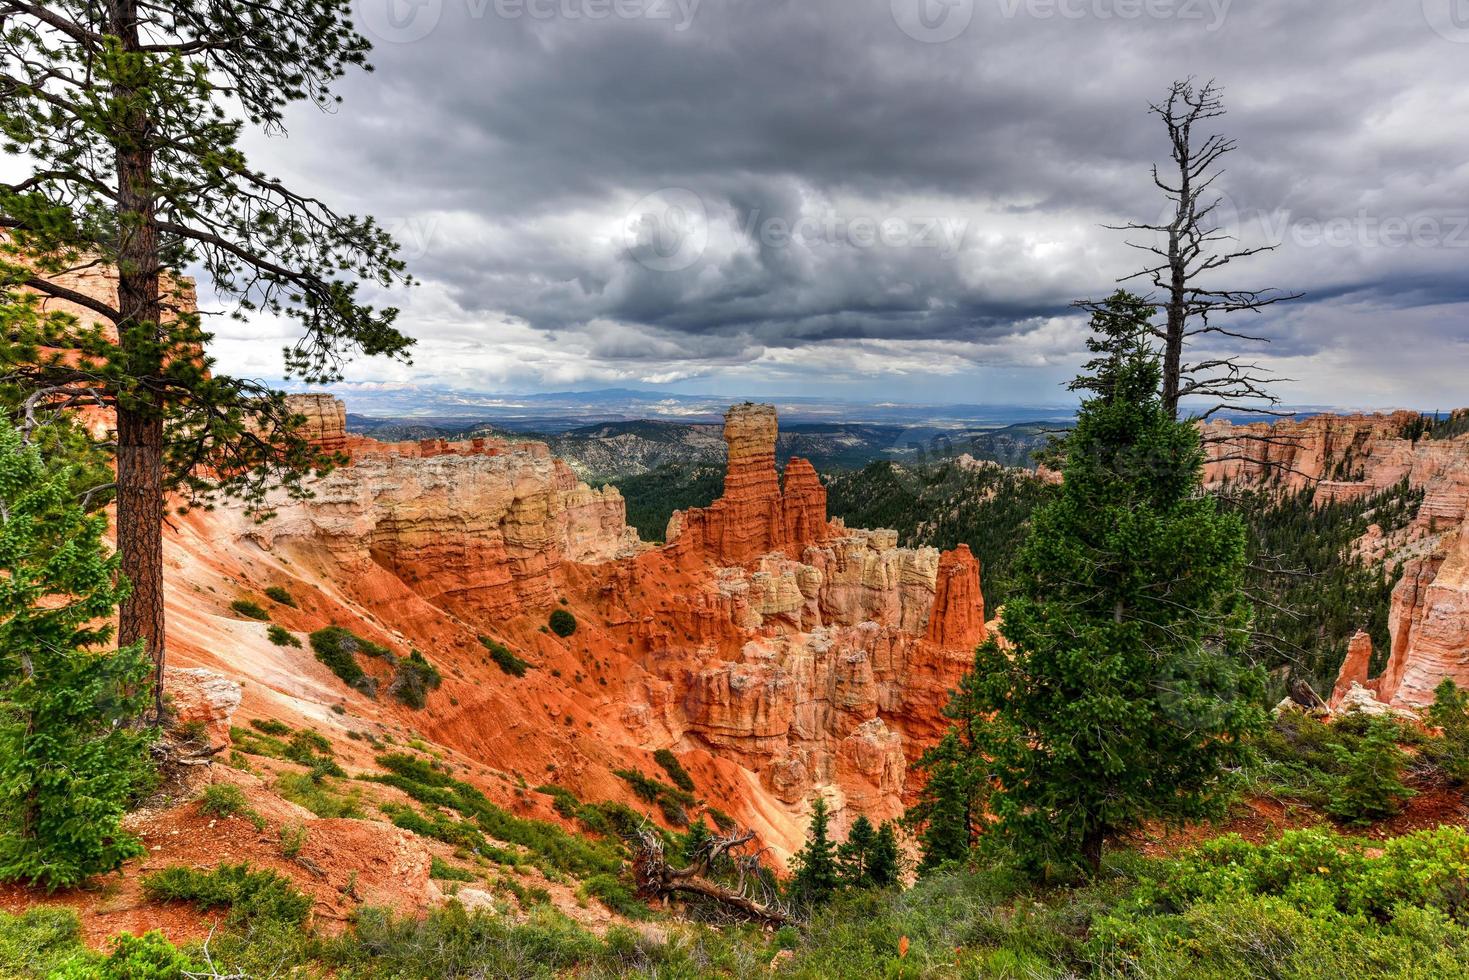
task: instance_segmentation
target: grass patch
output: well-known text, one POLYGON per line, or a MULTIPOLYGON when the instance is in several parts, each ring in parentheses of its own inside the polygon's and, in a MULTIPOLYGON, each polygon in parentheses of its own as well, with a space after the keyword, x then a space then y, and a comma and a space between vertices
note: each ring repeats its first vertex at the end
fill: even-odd
POLYGON ((321 818, 339 818, 362 819, 366 816, 360 791, 355 788, 345 792, 339 792, 327 783, 326 779, 313 773, 308 774, 287 772, 280 775, 274 786, 275 792, 283 798, 304 808, 321 818))
POLYGON ((454 866, 447 863, 437 856, 432 856, 430 878, 437 880, 442 880, 466 882, 474 882, 479 880, 477 875, 471 871, 454 866))
POLYGON ((263 590, 265 595, 273 601, 282 605, 292 608, 296 608, 297 604, 290 592, 282 586, 270 586, 263 590))
POLYGON ((263 829, 265 822, 263 817, 250 806, 242 790, 236 785, 225 783, 211 784, 203 790, 198 799, 200 809, 204 814, 220 819, 227 819, 237 816, 250 820, 259 829, 263 829))

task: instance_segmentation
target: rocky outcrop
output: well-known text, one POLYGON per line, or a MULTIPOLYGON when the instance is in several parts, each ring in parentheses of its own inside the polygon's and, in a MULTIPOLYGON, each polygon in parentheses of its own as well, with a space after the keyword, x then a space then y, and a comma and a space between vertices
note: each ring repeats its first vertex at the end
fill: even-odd
POLYGON ((774 406, 747 403, 730 408, 723 431, 729 452, 723 496, 709 507, 676 513, 670 521, 665 539, 681 558, 727 565, 744 562, 774 551, 802 549, 806 545, 823 541, 831 534, 826 519, 826 491, 810 462, 794 457, 787 466, 784 489, 775 466, 777 423, 774 406))
POLYGON ((182 668, 169 666, 164 670, 164 687, 166 703, 170 718, 177 725, 200 725, 212 745, 228 745, 230 740, 230 730, 234 714, 241 704, 243 689, 240 683, 213 671, 201 668, 182 668))
POLYGON ((290 395, 286 398, 287 407, 293 414, 302 417, 299 433, 321 452, 333 455, 346 453, 348 448, 345 404, 338 399, 326 394, 313 393, 290 395))
POLYGON ((1413 528, 1415 534, 1446 532, 1458 526, 1469 506, 1469 435, 1447 439, 1405 438, 1405 431, 1419 416, 1411 411, 1371 415, 1322 415, 1304 419, 1236 426, 1226 421, 1208 423, 1204 428, 1208 461, 1204 480, 1210 484, 1240 483, 1271 484, 1291 491, 1315 487, 1317 502, 1352 499, 1382 492, 1404 480, 1425 494, 1413 528))
MULTIPOLYGON (((594 489, 579 482, 570 470, 538 444, 486 444, 478 441, 424 447, 414 444, 352 446, 353 463, 313 483, 311 499, 281 502, 276 519, 245 533, 266 548, 293 542, 325 547, 351 581, 364 581, 375 568, 388 571, 426 600, 478 622, 551 605, 558 599, 553 577, 562 562, 600 563, 633 554, 640 548, 635 531, 625 525, 625 504, 616 488, 594 489)), ((333 413, 322 411, 315 418, 329 420, 333 413)))
POLYGON ((1205 425, 1210 460, 1205 479, 1212 483, 1262 483, 1293 491, 1314 487, 1316 504, 1369 497, 1404 482, 1423 493, 1423 501, 1410 525, 1390 535, 1374 524, 1357 544, 1357 553, 1370 561, 1403 561, 1403 574, 1393 593, 1389 622, 1391 645, 1386 666, 1379 678, 1367 678, 1371 644, 1363 633, 1354 639, 1335 686, 1331 703, 1338 705, 1356 686, 1393 706, 1431 703, 1433 690, 1442 679, 1469 680, 1469 549, 1465 527, 1469 508, 1469 435, 1438 439, 1408 437, 1420 416, 1410 411, 1376 415, 1318 416, 1304 420, 1242 426, 1221 422, 1205 425))
POLYGON ((1447 677, 1462 686, 1469 685, 1469 527, 1462 525, 1444 541, 1440 554, 1411 561, 1394 592, 1389 624, 1393 647, 1386 668, 1375 684, 1379 699, 1394 705, 1425 705, 1432 702, 1434 689, 1447 677))

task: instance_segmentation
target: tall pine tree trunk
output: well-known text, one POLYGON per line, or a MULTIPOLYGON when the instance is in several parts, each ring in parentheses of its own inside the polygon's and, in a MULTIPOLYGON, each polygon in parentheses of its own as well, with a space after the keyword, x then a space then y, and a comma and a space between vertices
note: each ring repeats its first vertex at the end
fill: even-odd
POLYGON ((1084 831, 1081 844, 1082 856, 1092 876, 1094 877, 1100 872, 1104 845, 1104 830, 1100 825, 1089 824, 1084 831))
MULTIPOLYGON (((161 531, 163 515, 163 414, 161 394, 154 383, 162 368, 157 342, 161 324, 160 273, 148 115, 130 78, 121 79, 116 90, 121 103, 130 105, 117 140, 118 214, 118 336, 128 377, 136 386, 133 391, 119 393, 117 408, 117 474, 116 537, 122 571, 132 590, 119 609, 119 638, 123 645, 141 641, 154 664, 154 723, 161 722, 165 638, 161 531)), ((127 52, 139 49, 136 0, 113 0, 111 29, 127 52)))

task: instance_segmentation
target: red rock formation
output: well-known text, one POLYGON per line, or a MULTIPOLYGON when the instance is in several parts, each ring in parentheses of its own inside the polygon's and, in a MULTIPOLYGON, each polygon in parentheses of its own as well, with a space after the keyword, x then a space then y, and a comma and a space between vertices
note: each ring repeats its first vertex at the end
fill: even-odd
POLYGON ((1364 631, 1358 630, 1349 643, 1348 651, 1331 694, 1329 703, 1333 709, 1337 708, 1355 684, 1375 691, 1375 685, 1368 679, 1370 663, 1373 651, 1371 636, 1364 631))
POLYGON ((1211 483, 1244 482, 1270 483, 1292 491, 1315 486, 1317 504, 1370 496, 1403 481, 1424 492, 1424 500, 1410 526, 1390 535, 1374 524, 1358 543, 1358 554, 1377 561, 1404 560, 1404 574, 1394 591, 1389 623, 1392 645, 1383 675, 1370 680, 1366 677, 1366 658, 1355 639, 1335 687, 1333 702, 1341 700, 1355 682, 1393 706, 1431 703, 1433 688, 1445 677, 1469 682, 1469 586, 1465 585, 1466 516, 1469 512, 1469 435, 1448 439, 1404 439, 1404 428, 1418 416, 1410 412, 1361 416, 1319 416, 1303 420, 1235 427, 1226 422, 1207 424, 1205 434, 1213 438, 1205 479, 1211 483))
MULTIPOLYGON (((836 805, 839 825, 860 813, 884 820, 902 812, 909 764, 947 727, 941 709, 984 633, 978 564, 968 550, 900 549, 895 532, 850 530, 827 519, 824 487, 808 462, 792 460, 782 486, 774 466, 775 418, 769 407, 737 406, 728 417, 730 460, 725 497, 710 508, 676 516, 671 545, 649 549, 626 527, 620 495, 585 486, 541 444, 493 440, 384 444, 347 436, 352 463, 313 483, 311 500, 279 500, 278 517, 262 526, 230 508, 191 514, 170 537, 170 556, 185 573, 171 578, 170 643, 191 663, 250 677, 246 698, 280 695, 282 702, 253 714, 291 719, 308 705, 312 724, 329 728, 344 718, 391 715, 398 708, 347 689, 309 654, 269 644, 262 625, 228 618, 228 597, 282 583, 301 600, 299 609, 279 609, 275 622, 298 634, 336 623, 400 651, 421 649, 445 677, 426 709, 401 721, 478 766, 544 781, 547 769, 585 799, 637 801, 611 770, 635 765, 656 773, 651 752, 670 747, 696 776, 701 796, 757 828, 779 857, 800 845, 808 800, 819 791, 836 805), (477 636, 493 635, 534 667, 511 681, 489 662, 477 636), (564 601, 579 620, 576 635, 562 640, 544 631, 547 613, 564 601), (346 700, 347 716, 327 710, 346 700)), ((312 406, 321 437, 329 437, 336 406, 312 406)))
POLYGON ((927 637, 930 642, 947 647, 974 646, 984 641, 986 631, 978 561, 973 556, 967 544, 960 544, 955 550, 943 553, 940 560, 934 606, 928 624, 927 637))
POLYGON ((724 565, 738 564, 777 550, 798 551, 806 545, 825 541, 830 535, 826 512, 826 492, 809 461, 793 458, 788 465, 784 492, 775 465, 777 422, 774 406, 747 403, 730 408, 723 431, 729 452, 723 496, 707 508, 689 510, 673 515, 665 538, 681 558, 712 561, 724 565))
POLYGON ((311 442, 314 447, 327 454, 346 454, 348 447, 345 404, 330 395, 313 393, 287 396, 286 403, 291 412, 304 418, 300 431, 302 436, 311 442))

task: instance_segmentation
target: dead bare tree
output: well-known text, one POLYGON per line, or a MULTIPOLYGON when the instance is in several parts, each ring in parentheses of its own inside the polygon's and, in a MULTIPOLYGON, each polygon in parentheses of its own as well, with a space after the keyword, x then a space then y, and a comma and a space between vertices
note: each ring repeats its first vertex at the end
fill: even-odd
POLYGON ((641 827, 632 836, 633 868, 639 894, 647 898, 659 898, 681 894, 711 899, 740 918, 776 927, 792 924, 798 919, 768 876, 761 872, 758 856, 733 853, 755 839, 754 830, 709 837, 687 867, 675 868, 667 860, 661 839, 651 830, 641 827), (733 887, 715 881, 716 871, 727 862, 736 878, 733 887))
MULTIPOLYGON (((1153 330, 1163 344, 1163 400, 1176 417, 1182 399, 1212 399, 1217 402, 1199 415, 1204 419, 1222 410, 1250 411, 1275 416, 1290 414, 1274 410, 1281 400, 1267 387, 1273 378, 1263 367, 1232 354, 1205 354, 1190 362, 1189 351, 1208 340, 1268 343, 1267 339, 1222 321, 1230 314, 1261 311, 1267 307, 1301 297, 1272 287, 1260 290, 1216 288, 1211 274, 1235 261, 1276 249, 1278 244, 1243 246, 1221 223, 1222 197, 1211 188, 1223 173, 1219 161, 1238 147, 1236 141, 1216 133, 1204 135, 1201 128, 1225 113, 1220 88, 1212 81, 1196 88, 1192 79, 1174 82, 1166 99, 1149 107, 1167 129, 1174 169, 1167 178, 1153 165, 1152 179, 1168 200, 1172 216, 1155 224, 1136 222, 1107 228, 1154 233, 1154 241, 1126 243, 1150 256, 1148 266, 1117 281, 1145 279, 1162 292, 1166 322, 1153 330)), ((1081 301, 1075 305, 1090 312, 1100 307, 1099 301, 1081 301)))

